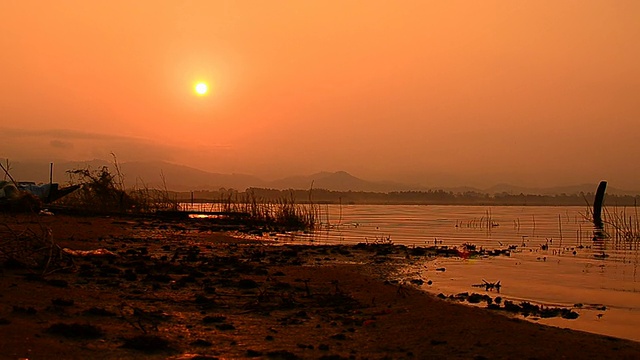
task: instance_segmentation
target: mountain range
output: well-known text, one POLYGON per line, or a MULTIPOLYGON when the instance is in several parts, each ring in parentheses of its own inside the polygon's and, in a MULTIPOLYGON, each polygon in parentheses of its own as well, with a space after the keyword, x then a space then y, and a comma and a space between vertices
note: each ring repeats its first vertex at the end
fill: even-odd
MULTIPOLYGON (((330 172, 321 172, 309 175, 292 176, 270 181, 246 174, 225 174, 209 172, 182 165, 158 161, 154 162, 125 162, 118 165, 127 187, 165 188, 176 191, 205 190, 217 190, 221 188, 244 190, 249 187, 279 189, 308 189, 312 188, 336 191, 353 191, 376 192, 444 190, 459 193, 470 191, 491 194, 499 193, 552 195, 563 194, 594 193, 598 184, 584 184, 569 186, 541 188, 530 188, 507 184, 500 184, 484 189, 469 187, 428 187, 417 184, 406 184, 388 181, 371 181, 359 178, 344 171, 330 172)), ((16 181, 48 182, 50 163, 33 161, 29 162, 11 162, 9 172, 16 181)), ((113 175, 117 172, 113 163, 102 160, 93 160, 89 161, 61 161, 54 164, 53 181, 64 184, 71 180, 67 170, 82 169, 98 170, 107 165, 113 175)), ((606 192, 618 195, 636 195, 640 192, 624 190, 609 186, 606 192)), ((5 174, 0 173, 3 179, 5 174)))

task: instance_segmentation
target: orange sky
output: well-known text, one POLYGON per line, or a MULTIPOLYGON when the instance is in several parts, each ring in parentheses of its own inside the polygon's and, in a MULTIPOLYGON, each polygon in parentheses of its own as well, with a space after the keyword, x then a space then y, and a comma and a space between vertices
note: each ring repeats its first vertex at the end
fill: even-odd
POLYGON ((156 159, 184 164, 219 173, 241 172, 269 178, 322 171, 344 170, 371 180, 388 180, 444 186, 463 185, 488 186, 498 183, 546 186, 609 180, 611 186, 640 190, 640 40, 640 1, 634 1, 261 1, 53 1, 3 0, 0 6, 0 158, 58 160, 108 159, 114 151, 120 161, 156 159), (196 80, 206 80, 213 90, 207 97, 194 96, 193 85, 196 80))

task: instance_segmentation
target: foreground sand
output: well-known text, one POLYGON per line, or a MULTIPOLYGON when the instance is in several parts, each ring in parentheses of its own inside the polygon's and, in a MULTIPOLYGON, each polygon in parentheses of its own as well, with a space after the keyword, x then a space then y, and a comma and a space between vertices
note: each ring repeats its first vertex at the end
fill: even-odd
POLYGON ((207 223, 168 223, 155 220, 96 217, 40 216, 19 216, 1 215, 0 244, 15 241, 27 243, 36 236, 50 236, 59 246, 79 250, 105 248, 115 253, 114 257, 74 257, 63 255, 61 260, 49 264, 49 274, 43 277, 13 262, 6 263, 7 254, 0 254, 0 260, 6 264, 0 277, 0 359, 166 359, 260 358, 279 359, 382 359, 468 358, 479 359, 640 358, 640 343, 563 329, 541 326, 485 310, 451 303, 429 295, 410 286, 386 281, 404 261, 423 261, 424 257, 401 247, 377 246, 272 246, 259 242, 237 239, 208 229, 207 223))

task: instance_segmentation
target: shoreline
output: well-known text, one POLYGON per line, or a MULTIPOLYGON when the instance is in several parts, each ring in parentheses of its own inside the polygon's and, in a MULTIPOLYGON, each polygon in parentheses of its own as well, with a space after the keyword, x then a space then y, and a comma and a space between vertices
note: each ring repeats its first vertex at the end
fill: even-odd
POLYGON ((423 286, 424 290, 434 295, 441 293, 452 295, 465 292, 473 292, 509 300, 517 304, 524 302, 547 308, 559 307, 569 309, 580 315, 577 319, 566 320, 555 317, 546 318, 532 314, 523 318, 528 321, 586 331, 598 334, 617 337, 640 342, 640 334, 634 329, 640 321, 640 309, 637 305, 640 300, 639 294, 627 291, 618 291, 616 283, 592 284, 580 276, 580 269, 569 266, 565 263, 550 261, 550 268, 537 278, 523 278, 523 273, 535 271, 530 267, 540 264, 531 260, 528 267, 525 258, 535 259, 535 254, 512 253, 510 257, 494 257, 475 260, 448 258, 442 258, 430 261, 428 265, 431 270, 438 266, 447 268, 446 273, 438 273, 418 267, 419 275, 433 280, 433 286, 423 286), (481 277, 494 282, 500 280, 502 284, 501 293, 477 288, 473 284, 481 282, 481 277), (560 285, 547 280, 556 277, 559 272, 565 279, 560 285))
POLYGON ((118 256, 111 258, 73 258, 75 267, 54 272, 43 278, 25 275, 29 269, 4 269, 0 284, 0 331, 6 334, 0 341, 6 358, 176 358, 197 354, 211 358, 346 358, 556 358, 563 357, 600 358, 636 358, 640 352, 639 342, 540 325, 475 308, 443 301, 412 286, 394 284, 387 281, 411 255, 396 247, 329 245, 269 245, 259 241, 236 239, 222 233, 193 228, 192 222, 171 223, 147 219, 55 216, 20 219, 3 214, 2 221, 16 228, 50 229, 53 238, 60 246, 78 250, 108 249, 118 256), (101 332, 88 339, 72 331, 56 330, 55 324, 77 324, 94 326, 101 332), (145 346, 142 336, 157 341, 154 346, 145 346))

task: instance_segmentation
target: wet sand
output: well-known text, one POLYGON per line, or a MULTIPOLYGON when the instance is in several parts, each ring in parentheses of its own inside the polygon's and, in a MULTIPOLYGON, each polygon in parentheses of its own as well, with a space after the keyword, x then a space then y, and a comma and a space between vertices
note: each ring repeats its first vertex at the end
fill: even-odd
MULTIPOLYGON (((87 257, 62 254, 60 260, 49 263, 47 276, 13 262, 6 263, 7 254, 0 255, 5 264, 0 279, 0 359, 61 359, 162 359, 221 358, 324 359, 523 358, 529 359, 584 358, 640 358, 640 343, 621 339, 535 324, 486 310, 444 301, 417 289, 410 281, 390 282, 401 274, 400 267, 407 263, 425 261, 432 253, 418 254, 405 247, 384 245, 352 246, 277 246, 264 242, 238 239, 210 229, 206 222, 165 222, 152 219, 52 216, 2 216, 0 231, 0 243, 20 241, 27 245, 32 238, 47 236, 62 248, 78 250, 106 249, 116 255, 87 257)), ((30 254, 35 261, 41 251, 30 254)))

